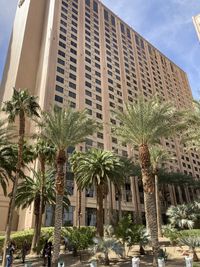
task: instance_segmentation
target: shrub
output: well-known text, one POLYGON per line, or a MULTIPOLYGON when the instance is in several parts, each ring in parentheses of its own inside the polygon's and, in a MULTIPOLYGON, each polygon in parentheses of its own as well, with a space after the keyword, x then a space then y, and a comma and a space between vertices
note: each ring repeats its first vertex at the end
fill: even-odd
POLYGON ((174 228, 169 225, 167 225, 163 227, 163 233, 165 237, 169 238, 172 245, 174 245, 178 243, 178 239, 180 235, 180 231, 178 231, 178 230, 174 228))
POLYGON ((64 237, 66 237, 70 246, 72 247, 74 254, 75 257, 77 255, 77 251, 86 249, 93 244, 93 239, 95 236, 96 231, 94 227, 82 227, 80 228, 75 227, 71 228, 67 228, 64 234, 64 237))
MULTIPOLYGON (((16 249, 21 251, 24 240, 27 240, 28 244, 31 245, 33 236, 33 229, 29 229, 29 230, 20 231, 14 232, 16 233, 11 234, 11 239, 16 245, 16 249)), ((50 240, 53 241, 54 227, 43 227, 41 230, 41 235, 38 249, 39 253, 42 249, 44 245, 46 240, 50 240)), ((88 236, 90 236, 92 232, 94 237, 95 229, 96 228, 88 227, 83 227, 85 228, 80 228, 83 235, 83 236, 81 240, 85 237, 86 233, 87 233, 88 236), (84 232, 85 234, 85 235, 83 234, 84 232)), ((69 237, 69 233, 71 232, 72 227, 63 227, 61 233, 61 237, 69 237)), ((4 240, 4 236, 0 236, 0 252, 3 248, 4 240)))
POLYGON ((142 225, 137 225, 133 224, 132 220, 130 215, 127 216, 122 218, 118 224, 115 229, 115 233, 116 237, 121 239, 125 249, 125 245, 126 243, 129 248, 136 244, 140 245, 140 248, 142 255, 144 252, 143 246, 147 244, 148 242, 148 235, 147 235, 145 227, 142 225))

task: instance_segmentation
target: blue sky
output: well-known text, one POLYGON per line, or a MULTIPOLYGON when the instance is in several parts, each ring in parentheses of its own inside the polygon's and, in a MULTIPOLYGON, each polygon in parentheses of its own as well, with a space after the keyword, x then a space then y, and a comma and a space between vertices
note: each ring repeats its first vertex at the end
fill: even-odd
MULTIPOLYGON (((200 13, 200 4, 199 0, 119 0, 102 0, 102 2, 134 29, 149 41, 162 52, 183 69, 187 73, 193 93, 195 98, 200 98, 200 43, 198 40, 192 21, 192 16, 200 13)), ((2 75, 8 44, 17 3, 17 0, 0 0, 0 27, 1 31, 0 38, 0 80, 2 75)))

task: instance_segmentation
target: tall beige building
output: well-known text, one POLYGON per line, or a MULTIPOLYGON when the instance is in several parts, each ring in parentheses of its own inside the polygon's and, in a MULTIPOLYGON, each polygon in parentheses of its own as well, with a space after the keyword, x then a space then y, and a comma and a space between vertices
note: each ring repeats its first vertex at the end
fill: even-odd
POLYGON ((200 14, 197 15, 193 17, 193 21, 198 37, 200 42, 200 14))
MULTIPOLYGON (((42 109, 46 109, 55 104, 63 108, 69 102, 72 107, 78 109, 88 109, 88 115, 96 119, 99 123, 103 123, 103 130, 87 139, 86 143, 79 146, 80 151, 92 147, 96 147, 113 151, 122 156, 132 156, 137 161, 139 152, 131 150, 126 144, 121 144, 116 136, 112 134, 110 125, 119 123, 114 117, 112 111, 118 109, 122 111, 126 102, 132 103, 142 93, 147 99, 156 93, 164 100, 171 100, 179 108, 187 108, 191 106, 192 96, 186 73, 153 46, 118 17, 98 0, 26 0, 21 7, 17 9, 2 84, 0 99, 4 101, 10 99, 12 92, 12 87, 21 88, 29 88, 31 94, 38 95, 42 109)), ((200 160, 198 154, 194 152, 186 154, 177 137, 163 140, 164 147, 176 156, 176 160, 168 164, 169 170, 179 171, 199 178, 200 168, 200 160)), ((122 192, 122 209, 126 211, 144 213, 142 186, 136 177, 127 180, 122 192)), ((186 188, 181 185, 179 187, 165 186, 162 199, 163 209, 172 204, 176 204, 193 200, 195 193, 192 188, 186 188)), ((81 224, 91 225, 95 223, 95 210, 96 206, 94 189, 90 188, 82 193, 81 216, 81 224)), ((78 224, 78 198, 77 189, 73 180, 73 176, 70 172, 67 176, 67 186, 71 194, 71 206, 64 219, 64 224, 78 224)), ((14 229, 31 228, 34 219, 32 207, 24 211, 17 211, 14 229)), ((0 208, 3 213, 7 213, 8 202, 1 194, 0 201, 0 208)), ((114 210, 118 209, 118 198, 113 187, 112 195, 114 210)), ((51 225, 51 209, 47 208, 45 224, 51 225)), ((4 229, 6 215, 0 222, 0 228, 4 229)))

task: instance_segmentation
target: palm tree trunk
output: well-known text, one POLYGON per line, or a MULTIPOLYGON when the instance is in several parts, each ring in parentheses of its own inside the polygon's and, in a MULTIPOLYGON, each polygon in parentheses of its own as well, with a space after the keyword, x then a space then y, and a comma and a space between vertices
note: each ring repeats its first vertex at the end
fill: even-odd
POLYGON ((32 241, 31 250, 31 254, 35 254, 36 250, 36 245, 37 237, 39 230, 39 226, 38 228, 39 224, 39 213, 36 213, 35 216, 35 224, 34 233, 32 241))
POLYGON ((109 224, 108 211, 108 196, 107 194, 104 198, 104 211, 105 225, 108 225, 109 224))
POLYGON ((159 248, 158 235, 157 219, 156 214, 155 193, 154 177, 152 172, 150 160, 150 155, 148 147, 145 143, 139 147, 139 155, 141 167, 142 174, 142 178, 144 193, 144 201, 146 220, 147 224, 149 228, 152 246, 154 258, 153 261, 153 266, 158 266, 157 260, 159 248))
POLYGON ((55 217, 54 236, 54 246, 52 263, 52 267, 57 267, 58 263, 60 248, 61 231, 63 214, 63 199, 65 187, 65 175, 64 168, 66 161, 66 159, 65 150, 59 150, 57 155, 56 158, 57 173, 56 182, 56 200, 55 217))
POLYGON ((78 196, 79 200, 77 201, 79 201, 78 206, 79 204, 78 209, 78 227, 80 230, 81 222, 81 212, 82 198, 82 194, 81 190, 78 190, 78 196))
POLYGON ((97 185, 96 189, 97 193, 97 232, 101 238, 102 236, 103 238, 104 233, 103 224, 103 187, 100 183, 100 185, 97 185))
POLYGON ((10 237, 12 228, 12 224, 15 207, 15 201, 18 183, 19 178, 20 176, 20 172, 22 167, 23 159, 23 146, 24 142, 25 126, 25 115, 23 111, 21 111, 19 117, 19 131, 18 150, 18 157, 16 169, 16 174, 15 179, 13 183, 12 195, 11 196, 10 201, 8 214, 7 223, 5 234, 4 249, 3 254, 2 267, 5 267, 6 261, 6 249, 7 245, 10 240, 10 237))
POLYGON ((105 254, 105 264, 106 266, 110 265, 109 254, 108 256, 108 251, 106 251, 105 254))
MULTIPOLYGON (((40 201, 39 212, 38 231, 37 237, 36 240, 36 247, 38 247, 40 239, 41 234, 42 218, 44 210, 44 196, 45 180, 45 156, 41 155, 39 155, 40 164, 41 170, 42 179, 41 184, 40 201)), ((37 252, 38 254, 38 251, 37 252)))
POLYGON ((155 190, 156 206, 157 219, 158 229, 158 237, 162 237, 162 230, 161 215, 161 207, 160 205, 159 190, 158 177, 156 173, 155 175, 155 190))
POLYGON ((112 184, 110 180, 109 182, 109 194, 110 198, 109 205, 109 224, 112 225, 113 223, 113 195, 112 184))
POLYGON ((199 259, 196 252, 195 248, 192 248, 193 256, 193 260, 194 262, 198 262, 199 260, 199 259))
POLYGON ((118 192, 118 206, 119 218, 119 222, 122 218, 122 209, 121 204, 122 200, 121 189, 119 189, 118 192))

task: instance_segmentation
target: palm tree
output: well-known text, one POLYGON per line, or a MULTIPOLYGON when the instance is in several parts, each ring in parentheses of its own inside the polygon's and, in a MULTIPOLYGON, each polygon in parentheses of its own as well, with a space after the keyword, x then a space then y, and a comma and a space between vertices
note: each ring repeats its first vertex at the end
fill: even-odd
MULTIPOLYGON (((44 175, 41 171, 37 172, 33 169, 32 168, 33 178, 29 177, 26 176, 23 180, 18 186, 15 204, 17 208, 22 207, 22 209, 26 208, 30 206, 34 203, 34 211, 35 219, 34 234, 33 239, 34 241, 34 236, 36 236, 40 234, 39 232, 40 214, 41 198, 42 200, 42 214, 44 213, 46 205, 55 205, 56 201, 55 176, 55 170, 49 170, 45 172, 45 183, 43 183, 44 175)), ((65 208, 68 208, 70 202, 69 202, 67 190, 65 190, 64 199, 63 204, 65 208)), ((37 247, 35 244, 34 249, 34 251, 37 247)), ((39 240, 38 238, 38 242, 37 246, 39 244, 39 240)))
POLYGON ((55 148, 51 145, 46 142, 46 140, 45 140, 40 137, 41 138, 38 138, 36 143, 34 147, 34 153, 36 158, 38 158, 40 165, 41 182, 40 199, 39 215, 38 216, 37 230, 34 231, 34 235, 33 237, 31 249, 32 253, 34 252, 39 243, 41 231, 42 222, 43 208, 44 204, 42 203, 44 202, 43 199, 46 181, 45 168, 46 170, 46 164, 50 165, 54 161, 55 155, 55 148))
POLYGON ((5 196, 7 193, 7 188, 9 180, 9 178, 11 178, 12 171, 14 170, 13 162, 12 161, 12 153, 9 140, 12 138, 13 138, 13 132, 11 127, 7 125, 7 120, 3 119, 0 119, 0 184, 5 196))
POLYGON ((66 109, 60 109, 56 107, 55 109, 48 113, 49 112, 44 113, 41 125, 42 127, 42 133, 47 142, 55 147, 56 151, 55 163, 56 167, 56 202, 55 217, 54 240, 54 248, 53 259, 52 261, 54 266, 57 266, 57 262, 59 257, 60 243, 61 230, 62 222, 62 216, 63 210, 62 206, 63 198, 65 187, 65 165, 67 162, 66 151, 70 146, 74 146, 78 144, 83 142, 87 136, 91 135, 95 131, 97 127, 96 123, 91 119, 87 117, 86 111, 76 111, 68 106, 66 109))
POLYGON ((158 237, 162 237, 162 231, 161 224, 162 226, 161 214, 161 210, 159 192, 159 185, 158 168, 169 161, 174 159, 163 147, 159 146, 152 146, 150 149, 150 153, 151 163, 153 168, 153 172, 155 179, 155 189, 156 207, 157 215, 158 233, 158 237))
POLYGON ((187 149, 194 149, 199 150, 200 146, 200 101, 195 101, 194 99, 193 104, 193 108, 192 110, 188 110, 184 113, 185 125, 186 123, 188 127, 187 127, 186 131, 184 131, 182 136, 183 142, 187 145, 187 149))
POLYGON ((193 228, 194 224, 197 219, 199 214, 196 213, 195 206, 192 204, 181 204, 183 205, 171 206, 169 207, 166 213, 167 217, 168 216, 170 224, 173 227, 177 227, 181 229, 189 228, 189 229, 193 228))
POLYGON ((92 149, 84 153, 80 152, 75 153, 70 159, 71 164, 72 166, 72 170, 75 175, 75 179, 79 190, 82 190, 93 185, 96 187, 97 199, 97 231, 100 237, 103 237, 103 198, 107 195, 108 191, 109 183, 110 181, 119 186, 123 184, 123 179, 121 175, 121 170, 122 164, 118 156, 114 155, 111 151, 104 151, 96 149, 92 149))
POLYGON ((186 237, 182 236, 184 237, 179 238, 179 241, 180 245, 189 246, 187 247, 191 248, 193 255, 193 261, 195 262, 199 261, 198 254, 197 256, 196 249, 198 247, 200 247, 200 238, 197 236, 184 236, 186 237))
POLYGON ((15 206, 15 200, 18 182, 23 162, 23 148, 25 133, 25 129, 26 117, 31 118, 35 117, 39 117, 39 106, 37 102, 37 98, 29 94, 28 90, 18 90, 14 89, 12 97, 10 101, 5 102, 2 110, 8 114, 8 119, 9 123, 14 123, 17 116, 19 116, 19 124, 18 147, 18 161, 17 159, 15 178, 13 184, 12 195, 10 199, 10 203, 9 207, 7 223, 5 236, 4 247, 4 254, 2 267, 5 265, 6 248, 7 244, 10 239, 11 228, 12 226, 13 217, 15 206))
POLYGON ((155 190, 154 177, 151 165, 149 147, 155 144, 160 143, 160 139, 171 135, 174 130, 177 129, 177 121, 178 114, 170 103, 162 103, 156 98, 146 101, 141 96, 134 105, 126 105, 126 108, 124 112, 117 112, 116 117, 122 123, 116 129, 116 133, 127 143, 131 144, 133 148, 137 147, 139 151, 139 159, 142 175, 146 220, 150 233, 154 255, 153 265, 157 267, 157 258, 159 247, 157 228, 156 210, 155 201, 155 190))

